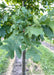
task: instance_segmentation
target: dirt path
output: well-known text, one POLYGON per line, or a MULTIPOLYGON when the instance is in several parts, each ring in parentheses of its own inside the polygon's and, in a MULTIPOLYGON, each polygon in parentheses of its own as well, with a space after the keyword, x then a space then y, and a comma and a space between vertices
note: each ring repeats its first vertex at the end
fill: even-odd
POLYGON ((22 75, 22 58, 20 59, 16 56, 13 66, 13 67, 11 75, 22 75))
POLYGON ((47 48, 52 52, 54 52, 54 44, 53 46, 50 44, 44 41, 42 42, 41 42, 43 46, 45 46, 47 48))
MULTIPOLYGON (((13 58, 10 62, 9 68, 8 68, 6 73, 2 75, 22 75, 22 58, 20 59, 16 56, 14 60, 13 58)), ((26 75, 44 75, 44 74, 41 68, 40 64, 36 64, 34 63, 30 60, 28 60, 26 64, 26 75)))
POLYGON ((5 75, 22 75, 22 59, 20 59, 16 56, 15 55, 14 59, 10 59, 10 63, 6 73, 2 74, 5 75))
MULTIPOLYGON (((44 74, 41 68, 40 64, 36 64, 34 63, 30 60, 28 60, 26 64, 26 75, 44 75, 44 74), (30 65, 29 66, 29 64, 30 64, 30 65)), ((22 58, 20 59, 16 56, 13 66, 13 68, 11 74, 12 75, 22 75, 22 58)))

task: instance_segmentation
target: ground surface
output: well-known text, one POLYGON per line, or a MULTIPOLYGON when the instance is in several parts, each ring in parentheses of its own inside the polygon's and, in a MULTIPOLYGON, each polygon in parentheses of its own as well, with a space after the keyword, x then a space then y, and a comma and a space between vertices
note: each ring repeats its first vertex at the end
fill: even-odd
POLYGON ((54 44, 53 46, 50 44, 44 41, 43 43, 42 41, 42 45, 49 49, 50 51, 54 52, 54 44))
MULTIPOLYGON (((17 56, 11 61, 11 65, 10 63, 8 70, 4 75, 22 75, 22 58, 20 59, 17 58, 17 56)), ((38 63, 38 65, 33 63, 31 60, 29 60, 26 65, 26 75, 44 75, 43 70, 42 72, 41 67, 38 63), (31 72, 32 71, 34 72, 31 72)), ((54 46, 52 46, 49 44, 45 42, 42 42, 42 46, 43 45, 48 48, 52 51, 54 52, 54 46)))

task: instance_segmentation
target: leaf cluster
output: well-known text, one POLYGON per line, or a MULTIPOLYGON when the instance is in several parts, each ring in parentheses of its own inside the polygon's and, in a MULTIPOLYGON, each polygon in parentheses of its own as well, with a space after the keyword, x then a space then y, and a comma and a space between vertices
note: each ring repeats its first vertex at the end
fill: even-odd
POLYGON ((20 7, 19 9, 15 9, 15 7, 13 11, 8 11, 11 13, 5 13, 7 12, 3 13, 1 10, 2 13, 0 13, 0 20, 1 18, 0 27, 0 37, 5 37, 3 38, 8 37, 3 41, 3 45, 0 46, 0 49, 8 50, 8 57, 9 55, 12 59, 14 56, 14 52, 15 50, 17 55, 20 59, 22 51, 25 50, 27 51, 26 57, 29 58, 31 58, 33 61, 38 62, 38 61, 40 58, 40 52, 34 47, 38 47, 41 43, 40 40, 43 41, 44 40, 44 36, 51 39, 52 38, 54 37, 53 34, 54 36, 54 29, 53 31, 54 24, 53 26, 54 22, 54 17, 53 10, 48 13, 47 15, 43 15, 42 17, 39 17, 33 14, 32 14, 31 10, 29 10, 24 7, 20 7), (2 26, 1 24, 2 22, 2 26), (51 12, 53 13, 50 13, 51 12))

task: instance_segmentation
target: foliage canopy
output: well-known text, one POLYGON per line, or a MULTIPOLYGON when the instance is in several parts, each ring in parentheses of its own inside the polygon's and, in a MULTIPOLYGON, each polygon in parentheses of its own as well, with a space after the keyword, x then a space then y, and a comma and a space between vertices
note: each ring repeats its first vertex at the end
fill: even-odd
MULTIPOLYGON (((1 7, 0 12, 0 40, 3 36, 5 40, 2 42, 0 41, 2 44, 0 45, 0 49, 8 50, 8 54, 12 59, 14 56, 14 50, 15 50, 18 57, 20 58, 21 56, 22 50, 26 50, 27 51, 26 56, 28 58, 30 58, 34 60, 32 61, 38 62, 40 57, 40 53, 38 49, 35 48, 36 45, 37 47, 41 44, 40 40, 44 41, 42 40, 44 40, 44 36, 50 39, 52 39, 54 36, 54 11, 53 13, 54 9, 49 10, 51 11, 46 11, 49 12, 45 15, 40 14, 39 12, 36 14, 36 11, 32 11, 33 10, 28 9, 28 5, 26 8, 22 6, 19 7, 18 5, 16 8, 16 5, 13 9, 13 6, 11 9, 3 3, 4 4, 0 4, 1 7), (5 9, 8 8, 7 10, 5 9)), ((29 3, 31 1, 27 1, 29 5, 29 3)), ((40 11, 41 9, 40 10, 38 9, 37 11, 40 11)), ((19 2, 21 1, 19 0, 18 0, 19 2)), ((35 2, 35 1, 36 0, 32 1, 35 2)), ((45 0, 41 1, 44 2, 44 1, 45 0)), ((49 4, 50 2, 50 0, 49 0, 49 4)), ((14 1, 16 0, 12 0, 14 1)))

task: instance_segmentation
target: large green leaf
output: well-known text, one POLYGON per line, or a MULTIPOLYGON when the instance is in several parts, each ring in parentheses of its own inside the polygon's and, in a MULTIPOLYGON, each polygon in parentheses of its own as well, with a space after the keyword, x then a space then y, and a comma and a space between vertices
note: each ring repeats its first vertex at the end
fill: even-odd
POLYGON ((27 50, 26 54, 26 58, 29 59, 30 58, 35 62, 36 62, 40 61, 40 57, 39 52, 36 48, 32 47, 31 48, 27 50))
POLYGON ((6 8, 6 6, 4 2, 3 1, 1 5, 0 3, 0 7, 2 8, 6 8))
POLYGON ((16 48, 15 52, 16 50, 16 54, 18 57, 19 59, 21 56, 21 52, 22 54, 20 47, 16 47, 16 48))
POLYGON ((0 28, 0 37, 5 37, 6 33, 4 29, 5 28, 0 28))
POLYGON ((33 20, 36 25, 36 26, 40 26, 40 24, 35 15, 34 14, 33 20))
POLYGON ((7 21, 8 20, 8 16, 7 12, 4 16, 4 21, 7 21))
POLYGON ((18 57, 22 56, 21 55, 21 51, 18 44, 18 40, 17 42, 18 38, 17 40, 16 38, 11 36, 11 37, 6 40, 5 39, 2 46, 0 46, 0 49, 7 50, 8 52, 8 57, 9 55, 12 59, 14 56, 14 50, 15 50, 18 57), (16 40, 15 41, 15 39, 16 39, 16 40))
POLYGON ((53 37, 53 33, 51 29, 49 29, 51 28, 47 26, 43 26, 43 31, 44 29, 45 36, 51 39, 53 37))
POLYGON ((50 19, 48 15, 43 15, 45 16, 41 16, 40 21, 41 24, 45 25, 49 25, 50 19))
POLYGON ((49 25, 53 32, 54 34, 54 21, 50 21, 49 25))
POLYGON ((43 34, 41 35, 45 34, 44 33, 42 28, 38 27, 28 26, 26 29, 25 35, 26 34, 28 34, 29 38, 30 37, 34 34, 36 36, 43 34))
POLYGON ((48 15, 51 16, 49 17, 54 16, 54 7, 52 10, 48 12, 48 15))

